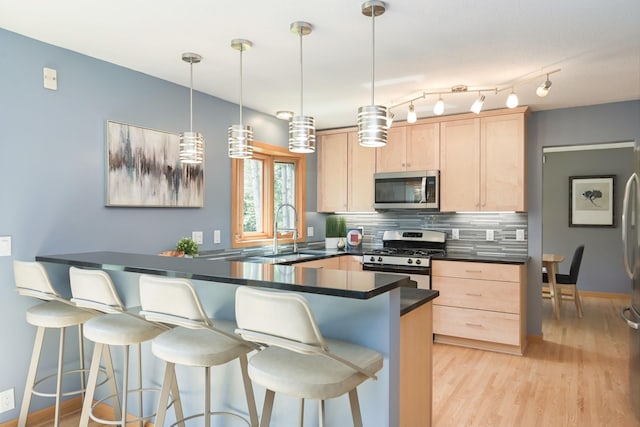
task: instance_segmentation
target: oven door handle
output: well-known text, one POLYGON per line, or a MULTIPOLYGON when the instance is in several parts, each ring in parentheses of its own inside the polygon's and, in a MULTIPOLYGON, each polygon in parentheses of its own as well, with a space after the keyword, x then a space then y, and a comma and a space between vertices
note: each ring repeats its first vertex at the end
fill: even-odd
POLYGON ((423 177, 422 179, 421 190, 421 199, 420 203, 427 203, 427 197, 426 193, 427 185, 427 177, 423 177))

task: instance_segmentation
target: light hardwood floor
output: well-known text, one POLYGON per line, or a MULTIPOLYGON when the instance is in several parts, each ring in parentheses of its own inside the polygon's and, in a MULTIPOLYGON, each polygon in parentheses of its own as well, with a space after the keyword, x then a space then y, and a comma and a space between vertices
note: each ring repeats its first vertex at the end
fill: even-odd
POLYGON ((584 318, 578 320, 573 303, 562 303, 560 320, 554 320, 550 300, 543 301, 543 341, 530 342, 525 356, 520 357, 438 344, 434 344, 433 426, 438 427, 483 426, 586 426, 606 426, 627 427, 640 426, 640 422, 634 418, 628 399, 629 330, 620 317, 620 309, 628 304, 628 298, 613 298, 583 297, 584 318))

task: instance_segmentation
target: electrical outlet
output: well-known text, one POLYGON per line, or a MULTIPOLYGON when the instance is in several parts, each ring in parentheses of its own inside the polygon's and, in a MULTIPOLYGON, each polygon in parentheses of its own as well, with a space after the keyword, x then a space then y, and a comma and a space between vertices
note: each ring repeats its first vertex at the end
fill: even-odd
POLYGON ((452 239, 455 240, 459 240, 459 229, 454 228, 453 230, 452 228, 452 239))
POLYGON ((221 234, 220 230, 214 230, 214 244, 218 244, 221 243, 221 234))
POLYGON ((198 244, 200 245, 203 244, 203 232, 201 231, 195 231, 193 232, 192 233, 192 240, 193 240, 198 244))
POLYGON ((486 230, 486 241, 493 241, 494 239, 494 230, 486 230))
POLYGON ((11 236, 0 236, 0 256, 11 256, 11 236))
POLYGON ((314 229, 311 225, 310 227, 307 227, 307 237, 313 237, 314 235, 314 229))
POLYGON ((13 388, 0 392, 0 413, 6 412, 15 408, 14 389, 13 388))
POLYGON ((516 232, 516 241, 524 241, 525 239, 525 234, 523 229, 517 229, 516 232))

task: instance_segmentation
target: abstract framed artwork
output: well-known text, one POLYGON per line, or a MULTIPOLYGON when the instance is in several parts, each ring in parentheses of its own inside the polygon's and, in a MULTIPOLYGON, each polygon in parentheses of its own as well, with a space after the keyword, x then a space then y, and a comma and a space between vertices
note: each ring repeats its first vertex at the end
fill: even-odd
POLYGON ((596 176, 569 176, 569 227, 615 227, 614 218, 614 199, 615 175, 600 175, 596 176))
POLYGON ((117 207, 204 207, 204 173, 202 165, 181 164, 179 160, 179 135, 171 133, 110 121, 106 122, 106 206, 117 207))

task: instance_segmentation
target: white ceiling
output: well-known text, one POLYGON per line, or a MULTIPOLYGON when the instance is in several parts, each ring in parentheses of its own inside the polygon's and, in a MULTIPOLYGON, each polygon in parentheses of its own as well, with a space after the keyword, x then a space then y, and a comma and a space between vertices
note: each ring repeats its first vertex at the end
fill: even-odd
MULTIPOLYGON (((0 0, 0 27, 188 87, 189 83, 188 65, 180 60, 182 52, 197 52, 204 58, 194 69, 195 89, 235 103, 239 102, 239 54, 229 46, 232 38, 251 39, 255 46, 244 54, 244 105, 269 114, 285 109, 299 113, 299 38, 288 30, 292 22, 302 20, 314 25, 313 33, 303 38, 304 60, 304 114, 315 116, 318 129, 354 125, 358 106, 371 103, 371 60, 372 30, 371 19, 361 14, 361 0, 170 0, 118 0, 102 1, 80 0, 0 0)), ((640 0, 447 0, 388 0, 386 14, 376 19, 376 104, 392 105, 418 96, 425 90, 446 90, 461 83, 472 88, 505 87, 560 67, 561 71, 551 76, 553 84, 547 98, 537 98, 533 92, 545 77, 516 88, 522 104, 540 110, 640 99, 640 0)), ((466 112, 478 93, 445 96, 446 114, 466 112)), ((503 108, 509 89, 497 94, 488 94, 484 109, 503 108)), ((429 117, 437 96, 416 102, 418 117, 429 117)), ((393 110, 400 120, 406 117, 406 106, 393 110)))

